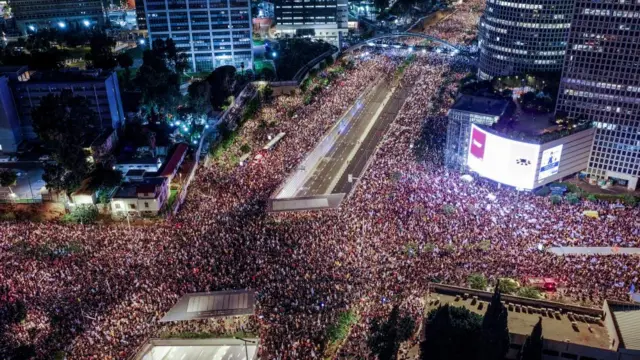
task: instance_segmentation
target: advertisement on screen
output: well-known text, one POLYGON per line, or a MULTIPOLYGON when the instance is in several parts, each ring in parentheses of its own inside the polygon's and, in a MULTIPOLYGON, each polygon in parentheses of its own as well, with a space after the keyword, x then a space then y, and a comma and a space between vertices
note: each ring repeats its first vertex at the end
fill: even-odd
POLYGON ((543 151, 542 155, 540 172, 539 175, 539 181, 550 176, 557 174, 558 172, 560 161, 563 145, 561 144, 554 147, 543 151))
POLYGON ((469 146, 467 163, 470 169, 482 176, 504 184, 528 190, 533 188, 536 174, 539 151, 539 145, 520 142, 500 137, 482 129, 472 124, 469 146))

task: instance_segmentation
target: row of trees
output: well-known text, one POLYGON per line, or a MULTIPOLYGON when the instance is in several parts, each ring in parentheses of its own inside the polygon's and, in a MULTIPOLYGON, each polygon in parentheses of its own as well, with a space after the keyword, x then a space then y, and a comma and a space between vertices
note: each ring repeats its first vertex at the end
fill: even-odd
MULTIPOLYGON (((451 306, 447 304, 431 311, 427 317, 424 340, 420 344, 420 360, 504 360, 510 346, 510 341, 508 325, 508 311, 501 301, 501 293, 497 285, 484 317, 463 307, 451 306)), ((401 343, 410 339, 415 329, 415 322, 410 316, 402 315, 396 305, 392 310, 388 318, 383 321, 378 318, 371 322, 370 333, 367 343, 371 351, 380 360, 395 360, 401 343)), ((520 360, 541 360, 543 343, 541 318, 540 318, 520 351, 520 360)))

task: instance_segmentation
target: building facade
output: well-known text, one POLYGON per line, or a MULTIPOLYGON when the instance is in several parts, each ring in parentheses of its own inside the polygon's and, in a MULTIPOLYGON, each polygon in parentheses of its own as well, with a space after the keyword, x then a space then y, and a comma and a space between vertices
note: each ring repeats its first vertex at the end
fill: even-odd
POLYGON ((12 94, 8 76, 0 76, 0 153, 13 153, 17 152, 18 145, 22 142, 23 138, 20 124, 15 103, 12 94))
POLYGON ((570 27, 574 0, 487 0, 486 8, 479 24, 479 49, 478 74, 480 78, 486 79, 498 76, 513 75, 526 72, 539 71, 545 72, 561 70, 567 45, 567 39, 570 27))
POLYGON ((462 95, 456 101, 448 113, 448 125, 445 152, 445 165, 449 167, 459 169, 465 167, 468 149, 470 133, 472 124, 490 126, 496 123, 509 112, 509 101, 502 99, 492 99, 478 96, 466 95, 462 95))
POLYGON ((310 37, 324 40, 334 45, 339 46, 341 37, 345 35, 348 31, 348 0, 313 0, 302 2, 295 0, 275 0, 275 6, 276 36, 285 37, 310 37))
POLYGON ((10 5, 16 20, 16 24, 20 32, 24 34, 35 31, 42 28, 48 28, 52 27, 70 29, 81 27, 94 26, 103 26, 105 23, 105 11, 101 0, 31 0, 11 0, 10 5))
POLYGON ((211 71, 219 66, 230 65, 241 68, 243 63, 245 68, 250 70, 253 66, 251 9, 249 0, 191 0, 187 1, 169 0, 142 0, 144 4, 149 38, 151 45, 154 39, 163 39, 172 38, 176 44, 177 49, 188 55, 188 62, 192 71, 211 71))
POLYGON ((138 28, 138 30, 142 31, 146 31, 147 29, 147 24, 145 8, 145 4, 144 0, 136 0, 135 5, 136 16, 136 20, 138 28))
POLYGON ((124 124, 125 119, 117 76, 114 72, 86 71, 62 71, 58 72, 33 72, 30 77, 20 76, 11 85, 21 129, 24 139, 29 140, 37 138, 32 126, 31 112, 40 104, 40 99, 50 94, 58 94, 65 90, 71 90, 74 95, 85 97, 92 109, 96 112, 98 123, 92 125, 98 130, 103 131, 110 128, 116 129, 124 124))
POLYGON ((611 1, 595 2, 588 0, 576 0, 572 24, 559 92, 556 113, 562 112, 571 118, 582 118, 594 122, 596 130, 589 162, 588 172, 592 178, 612 180, 635 190, 640 174, 640 75, 638 71, 640 56, 640 4, 623 0, 615 3, 611 1))

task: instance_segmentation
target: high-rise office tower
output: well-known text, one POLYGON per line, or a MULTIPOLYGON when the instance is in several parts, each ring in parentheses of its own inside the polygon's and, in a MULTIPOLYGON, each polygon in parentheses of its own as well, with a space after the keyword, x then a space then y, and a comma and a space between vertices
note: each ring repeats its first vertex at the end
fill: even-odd
POLYGON ((588 170, 592 178, 617 180, 635 190, 640 170, 640 3, 627 0, 608 1, 576 0, 556 110, 557 114, 561 112, 572 118, 583 118, 594 122, 596 129, 588 170))
POLYGON ((147 20, 147 27, 150 43, 159 38, 165 39, 172 38, 176 44, 178 50, 187 54, 191 71, 210 71, 222 65, 232 65, 240 69, 242 63, 247 70, 253 67, 251 10, 249 0, 144 0, 145 12, 147 20))
POLYGON ((348 32, 348 0, 311 0, 302 2, 298 0, 275 0, 275 9, 276 35, 283 37, 293 37, 298 36, 318 38, 339 46, 340 38, 348 32))
POLYGON ((145 8, 144 0, 136 0, 135 4, 136 18, 137 25, 139 30, 143 31, 147 30, 147 26, 145 8))
POLYGON ((34 32, 42 28, 50 28, 69 29, 98 26, 103 26, 105 22, 105 13, 102 0, 10 0, 10 5, 15 17, 18 30, 22 33, 34 32))
POLYGON ((478 66, 478 74, 480 78, 487 79, 496 76, 514 75, 525 72, 538 71, 557 71, 561 70, 567 43, 567 38, 570 26, 574 0, 487 0, 486 7, 479 25, 479 44, 480 52, 478 66))

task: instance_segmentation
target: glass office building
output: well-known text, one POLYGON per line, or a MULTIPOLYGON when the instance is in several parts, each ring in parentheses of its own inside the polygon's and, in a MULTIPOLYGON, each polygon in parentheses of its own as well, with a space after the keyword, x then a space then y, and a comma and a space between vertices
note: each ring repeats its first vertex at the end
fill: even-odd
POLYGON ((588 169, 591 178, 614 180, 635 190, 640 172, 640 75, 638 71, 640 64, 640 3, 626 0, 605 0, 597 2, 590 0, 576 0, 571 28, 556 111, 566 113, 569 117, 582 118, 593 121, 596 128, 588 169))
POLYGON ((561 71, 563 63, 571 21, 574 0, 487 0, 486 7, 479 25, 479 44, 480 52, 478 64, 478 74, 480 78, 486 79, 498 76, 512 75, 534 71, 561 71))
POLYGON ((309 0, 303 2, 299 0, 276 0, 274 6, 275 8, 276 36, 285 37, 295 37, 300 36, 321 39, 338 46, 341 38, 348 32, 348 0, 309 0))
POLYGON ((230 65, 240 68, 243 63, 245 69, 251 69, 253 65, 251 16, 250 11, 250 2, 246 0, 144 0, 144 9, 147 20, 147 27, 150 43, 159 38, 165 39, 172 38, 175 42, 178 49, 187 54, 191 71, 210 71, 222 65, 230 65))

